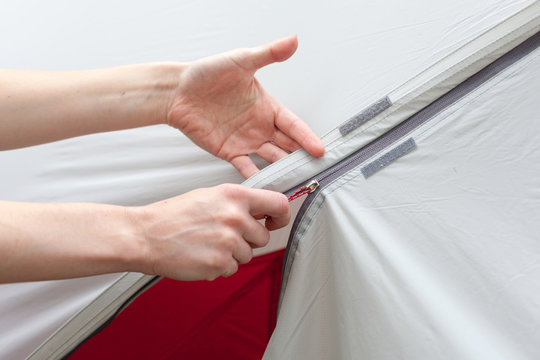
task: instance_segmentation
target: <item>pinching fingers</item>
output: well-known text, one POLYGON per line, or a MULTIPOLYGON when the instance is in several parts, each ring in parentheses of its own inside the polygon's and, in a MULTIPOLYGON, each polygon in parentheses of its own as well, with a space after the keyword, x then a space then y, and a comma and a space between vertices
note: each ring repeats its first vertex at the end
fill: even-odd
POLYGON ((248 203, 250 208, 250 212, 253 217, 265 216, 267 218, 266 223, 267 229, 274 230, 285 226, 289 223, 290 217, 290 208, 286 196, 280 193, 268 190, 260 189, 249 189, 248 203))

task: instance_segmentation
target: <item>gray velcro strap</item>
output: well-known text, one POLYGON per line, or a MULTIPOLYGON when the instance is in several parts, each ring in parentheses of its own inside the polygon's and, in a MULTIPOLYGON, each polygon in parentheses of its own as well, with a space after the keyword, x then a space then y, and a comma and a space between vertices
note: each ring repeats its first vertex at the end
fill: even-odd
POLYGON ((409 138, 409 139, 383 155, 377 159, 368 164, 361 169, 362 173, 366 179, 388 165, 416 148, 416 144, 413 138, 409 138))
POLYGON ((379 100, 370 106, 354 116, 338 128, 342 136, 346 135, 363 124, 376 116, 388 108, 393 104, 387 95, 385 97, 379 100))

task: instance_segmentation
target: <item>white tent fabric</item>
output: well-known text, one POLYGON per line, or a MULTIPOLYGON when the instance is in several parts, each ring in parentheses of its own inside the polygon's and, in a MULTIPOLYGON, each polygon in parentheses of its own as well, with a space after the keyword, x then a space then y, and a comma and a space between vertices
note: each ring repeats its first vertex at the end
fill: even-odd
MULTIPOLYGON (((237 47, 255 45, 297 32, 301 41, 299 51, 289 62, 262 70, 258 77, 267 89, 308 122, 318 134, 323 134, 416 74, 469 42, 473 38, 524 8, 534 1, 462 1, 435 3, 429 1, 362 3, 350 2, 324 3, 275 1, 263 4, 243 1, 228 4, 216 1, 186 4, 168 1, 150 5, 143 1, 121 2, 98 1, 88 5, 64 1, 39 2, 25 1, 3 4, 0 14, 0 37, 4 50, 0 55, 0 67, 9 68, 56 69, 94 68, 137 62, 178 59, 188 60, 237 47)), ((229 165, 210 157, 172 129, 158 126, 127 131, 93 135, 25 149, 0 153, 3 171, 0 180, 0 199, 23 201, 88 201, 130 205, 143 204, 200 187, 226 182, 239 182, 240 178, 229 165)), ((0 359, 18 359, 26 356, 68 319, 116 280, 118 275, 52 282, 0 285, 0 359)), ((269 185, 282 191, 295 184, 293 174, 280 180, 265 177, 274 170, 270 169, 247 182, 258 187, 269 185)), ((284 237, 276 236, 275 246, 282 246, 284 237)), ((336 153, 327 160, 332 162, 344 154, 336 153)), ((273 339, 271 351, 278 346, 279 340, 273 339)), ((303 154, 299 152, 278 167, 303 154)), ((284 326, 281 315, 278 330, 284 326)), ((487 255, 486 261, 496 262, 487 255)))
POLYGON ((538 325, 540 321, 540 222, 540 186, 537 180, 540 173, 540 109, 536 95, 540 90, 540 47, 407 135, 415 140, 417 148, 366 180, 362 168, 381 155, 368 159, 324 188, 306 211, 294 237, 298 247, 287 259, 292 262, 276 329, 265 355, 266 359, 530 359, 540 357, 538 325))

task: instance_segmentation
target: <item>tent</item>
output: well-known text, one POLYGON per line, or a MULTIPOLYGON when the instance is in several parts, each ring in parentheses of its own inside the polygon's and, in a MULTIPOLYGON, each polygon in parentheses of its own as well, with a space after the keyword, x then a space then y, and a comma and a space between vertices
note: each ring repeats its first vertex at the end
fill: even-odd
MULTIPOLYGON (((0 24, 5 51, 0 54, 1 67, 59 69, 110 66, 133 62, 178 59, 187 60, 236 47, 255 45, 280 36, 298 32, 301 49, 290 61, 259 72, 260 82, 322 135, 327 151, 323 159, 313 159, 301 150, 266 168, 243 184, 289 193, 316 178, 319 188, 291 202, 295 216, 288 228, 273 233, 271 245, 231 278, 209 283, 182 283, 132 273, 50 282, 1 285, 0 290, 0 358, 7 358, 123 358, 259 358, 263 352, 266 359, 329 358, 478 358, 525 359, 538 357, 540 252, 538 239, 540 152, 539 57, 540 1, 486 1, 350 3, 267 3, 235 2, 232 6, 215 1, 202 4, 93 2, 90 6, 59 1, 43 4, 26 1, 3 5, 0 24)), ((3 169, 1 199, 24 201, 92 201, 129 205, 144 204, 195 188, 241 180, 230 166, 198 150, 172 128, 152 127, 65 140, 57 143, 0 153, 3 169)))

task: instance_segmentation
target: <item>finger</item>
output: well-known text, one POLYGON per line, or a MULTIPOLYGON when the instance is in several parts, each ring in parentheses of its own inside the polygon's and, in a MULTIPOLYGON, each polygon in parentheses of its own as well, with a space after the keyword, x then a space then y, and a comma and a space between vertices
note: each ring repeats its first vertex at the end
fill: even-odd
POLYGON ((245 69, 255 71, 271 63, 284 61, 291 57, 297 49, 298 45, 297 35, 294 35, 289 37, 274 41, 264 45, 253 48, 247 49, 234 59, 245 69))
POLYGON ((258 172, 259 170, 257 167, 250 158, 246 155, 242 155, 234 158, 230 161, 231 163, 240 173, 246 179, 258 172))
POLYGON ((285 223, 279 221, 279 219, 275 219, 274 217, 266 217, 265 222, 265 227, 270 231, 276 230, 281 228, 287 225, 288 223, 283 224, 285 223))
POLYGON ((297 150, 301 149, 301 146, 294 140, 281 131, 276 129, 273 141, 277 146, 290 152, 293 152, 297 150))
POLYGON ((203 270, 202 270, 205 274, 204 278, 210 281, 214 280, 220 276, 227 277, 235 273, 238 269, 238 261, 232 256, 232 252, 225 252, 219 250, 212 255, 207 255, 204 259, 208 262, 203 270))
POLYGON ((282 158, 288 155, 288 153, 282 149, 277 146, 270 143, 263 143, 256 152, 257 156, 258 155, 265 160, 271 163, 273 163, 282 158))
POLYGON ((252 248, 251 247, 246 241, 240 240, 237 245, 232 254, 233 258, 240 264, 244 264, 250 262, 253 256, 252 248))
POLYGON ((320 157, 324 155, 324 147, 321 140, 318 137, 309 127, 305 122, 276 100, 275 100, 278 105, 275 123, 278 129, 295 141, 307 151, 307 152, 316 157, 320 157))
POLYGON ((231 257, 229 262, 228 262, 226 270, 220 275, 223 277, 229 277, 237 272, 239 264, 237 260, 231 257))
POLYGON ((280 193, 268 190, 260 189, 246 189, 246 197, 248 201, 250 214, 255 217, 262 215, 269 216, 273 219, 271 223, 275 226, 273 230, 287 225, 290 218, 290 208, 286 196, 280 193))
POLYGON ((268 229, 259 222, 255 220, 246 225, 246 230, 243 235, 243 238, 250 244, 252 248, 257 248, 265 246, 268 244, 270 237, 268 229))

